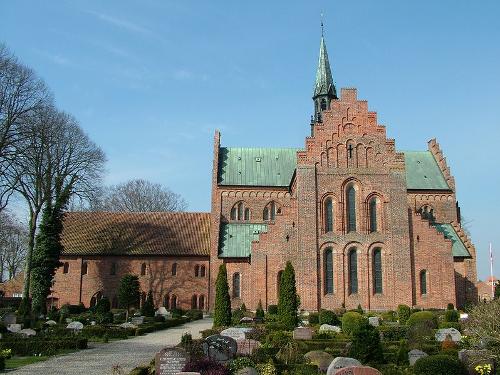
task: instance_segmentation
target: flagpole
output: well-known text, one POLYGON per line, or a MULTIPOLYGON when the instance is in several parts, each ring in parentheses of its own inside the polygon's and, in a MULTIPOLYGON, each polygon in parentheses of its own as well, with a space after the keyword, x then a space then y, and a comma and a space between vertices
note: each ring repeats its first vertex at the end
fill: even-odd
POLYGON ((491 287, 492 299, 494 299, 495 293, 495 289, 493 273, 493 258, 492 245, 490 242, 489 246, 490 258, 490 275, 491 287))

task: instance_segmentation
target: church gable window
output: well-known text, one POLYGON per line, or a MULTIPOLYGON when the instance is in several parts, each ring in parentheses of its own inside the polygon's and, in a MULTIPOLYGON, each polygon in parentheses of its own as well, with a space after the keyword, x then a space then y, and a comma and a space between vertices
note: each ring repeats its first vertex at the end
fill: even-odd
POLYGON ((324 207, 325 223, 325 232, 332 232, 333 230, 334 220, 333 203, 332 198, 327 198, 325 201, 324 207))
POLYGON ((235 221, 246 221, 250 220, 250 218, 251 212, 249 208, 246 208, 244 202, 237 202, 232 208, 230 212, 230 220, 235 221))
POLYGON ((375 248, 373 254, 373 293, 376 294, 381 294, 383 290, 382 281, 382 256, 381 249, 379 248, 375 248))
POLYGON ((370 232, 376 232, 379 230, 378 217, 378 211, 379 201, 377 197, 372 197, 374 198, 371 198, 368 204, 369 211, 370 227, 370 232))
POLYGON ((330 247, 325 250, 324 257, 325 287, 325 294, 333 294, 334 290, 334 286, 333 263, 333 252, 331 247, 330 247))
POLYGON ((235 273, 234 275, 233 273, 232 288, 232 292, 233 298, 240 298, 240 273, 235 273))
POLYGON ((358 285, 357 262, 357 250, 356 248, 352 248, 349 252, 348 258, 348 262, 349 288, 349 294, 356 294, 358 291, 358 285))
POLYGON ((431 222, 435 222, 434 210, 431 206, 427 205, 423 205, 425 206, 421 207, 419 211, 418 211, 423 219, 428 220, 431 222))
POLYGON ((426 270, 422 270, 420 273, 420 294, 422 295, 426 295, 427 293, 427 272, 426 270))
POLYGON ((350 184, 347 188, 346 196, 347 206, 347 232, 355 232, 356 230, 356 191, 354 185, 350 184))
POLYGON ((264 209, 263 214, 263 220, 267 221, 269 220, 274 221, 277 213, 280 213, 280 209, 277 204, 273 201, 270 201, 264 209))

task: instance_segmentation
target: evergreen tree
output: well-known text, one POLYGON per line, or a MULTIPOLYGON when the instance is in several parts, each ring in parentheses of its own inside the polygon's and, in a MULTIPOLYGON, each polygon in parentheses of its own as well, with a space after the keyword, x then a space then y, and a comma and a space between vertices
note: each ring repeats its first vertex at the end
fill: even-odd
POLYGON ((296 326, 298 322, 298 317, 297 312, 299 305, 298 295, 296 289, 295 272, 291 262, 287 262, 285 269, 282 274, 279 284, 280 285, 278 303, 278 313, 280 322, 286 326, 288 330, 293 330, 296 326))
POLYGON ((499 299, 500 297, 500 281, 496 281, 495 285, 494 286, 494 299, 499 299))
POLYGON ((352 343, 349 349, 349 356, 350 356, 359 360, 363 363, 374 364, 381 363, 384 361, 383 350, 378 330, 365 321, 359 329, 354 331, 352 343))
POLYGON ((262 302, 260 299, 256 310, 256 317, 259 318, 264 318, 265 314, 262 306, 262 302))
POLYGON ((218 275, 216 281, 216 295, 215 299, 214 320, 214 327, 229 326, 231 323, 231 303, 230 299, 228 282, 227 277, 227 270, 225 264, 222 264, 219 268, 218 275))
POLYGON ((148 317, 154 317, 155 313, 155 308, 153 299, 153 295, 151 290, 149 290, 145 301, 142 307, 141 312, 142 315, 148 317))
POLYGON ((37 315, 46 313, 46 301, 51 290, 53 278, 57 268, 61 266, 59 259, 63 248, 60 237, 63 229, 63 211, 67 203, 69 196, 69 191, 62 191, 57 193, 55 203, 49 198, 44 209, 38 233, 36 237, 36 245, 33 252, 31 265, 32 299, 32 311, 37 315))
POLYGON ((129 274, 124 275, 120 281, 118 292, 118 299, 120 307, 127 309, 127 320, 130 307, 138 305, 140 296, 140 286, 138 276, 129 274))

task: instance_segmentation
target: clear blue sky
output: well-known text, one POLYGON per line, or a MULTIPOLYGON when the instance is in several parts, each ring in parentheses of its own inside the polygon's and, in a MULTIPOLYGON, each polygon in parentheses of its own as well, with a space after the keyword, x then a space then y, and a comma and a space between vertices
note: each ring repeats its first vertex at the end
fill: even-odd
POLYGON ((496 0, 470 1, 463 0, 387 1, 176 1, 147 0, 137 1, 22 1, 0 0, 0 38, 19 58, 38 72, 54 92, 59 107, 75 115, 85 130, 105 151, 109 159, 107 183, 117 183, 132 178, 143 178, 164 184, 185 197, 192 211, 209 211, 213 132, 217 128, 222 130, 222 144, 230 146, 303 146, 312 109, 311 97, 320 38, 319 15, 324 10, 326 39, 336 87, 356 87, 360 98, 368 100, 400 150, 425 150, 429 139, 436 137, 441 144, 457 182, 459 200, 478 252, 479 275, 484 278, 489 272, 487 242, 494 242, 500 274, 500 230, 498 216, 500 205, 500 173, 498 153, 500 146, 500 2, 496 0))

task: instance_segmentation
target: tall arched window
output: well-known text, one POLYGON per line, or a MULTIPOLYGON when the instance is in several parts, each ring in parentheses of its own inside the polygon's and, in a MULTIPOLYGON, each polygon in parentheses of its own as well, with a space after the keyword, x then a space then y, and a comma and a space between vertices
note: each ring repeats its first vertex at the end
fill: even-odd
POLYGON ((348 232, 352 232, 356 231, 356 193, 355 188, 353 185, 349 185, 347 189, 346 199, 347 201, 347 226, 348 232))
POLYGON ((325 201, 324 207, 325 213, 325 232, 329 232, 333 231, 333 203, 331 198, 327 198, 325 201))
POLYGON ((65 262, 63 266, 63 273, 65 274, 69 272, 69 263, 67 262, 65 262))
POLYGON ((349 285, 349 292, 350 294, 354 294, 358 292, 358 285, 357 262, 357 250, 356 248, 352 248, 349 252, 348 259, 348 263, 349 285))
POLYGON ((244 213, 244 219, 245 221, 249 221, 250 219, 250 210, 249 208, 245 208, 244 213))
POLYGON ((141 273, 140 271, 141 276, 142 276, 146 275, 146 271, 147 267, 146 268, 146 263, 142 263, 141 266, 141 273))
POLYGON ((328 247, 325 251, 324 256, 324 261, 325 283, 325 294, 333 294, 334 290, 333 265, 333 255, 332 248, 328 247))
POLYGON ((381 294, 383 290, 382 267, 382 255, 380 247, 373 250, 373 293, 376 294, 381 294))
POLYGON ((233 207, 231 210, 230 217, 231 220, 237 220, 237 207, 233 207))
POLYGON ((420 294, 424 295, 427 294, 427 272, 426 270, 422 270, 420 273, 420 294))
POLYGON ((269 220, 269 208, 267 207, 265 207, 263 211, 263 220, 265 221, 269 220))
POLYGON ((176 276, 177 274, 177 263, 173 263, 172 266, 171 272, 172 276, 176 276))
POLYGON ((377 206, 377 199, 378 198, 374 197, 370 199, 369 203, 369 207, 370 227, 370 232, 377 232, 378 230, 377 206))
POLYGON ((113 262, 112 264, 111 262, 110 271, 110 275, 116 275, 116 272, 117 266, 115 262, 113 262))
POLYGON ((199 298, 198 305, 198 309, 203 310, 205 309, 205 299, 204 295, 200 295, 199 298))
POLYGON ((177 297, 176 295, 172 295, 170 301, 170 309, 177 309, 177 297))
POLYGON ((419 209, 419 214, 420 212, 422 218, 430 221, 433 222, 435 221, 434 210, 431 206, 427 205, 424 206, 419 209))
POLYGON ((191 305, 191 309, 195 310, 198 309, 198 298, 196 294, 192 296, 191 305))
POLYGON ((241 201, 238 205, 238 215, 237 219, 239 220, 243 220, 244 214, 244 207, 242 202, 241 201))
POLYGON ((200 277, 205 277, 206 275, 206 269, 204 265, 202 265, 200 269, 200 277))
POLYGON ((235 273, 233 274, 232 283, 232 290, 233 298, 240 298, 240 273, 235 273))
POLYGON ((87 275, 88 271, 88 264, 87 262, 83 262, 82 265, 81 270, 81 274, 83 275, 87 275))
POLYGON ((196 265, 195 268, 195 277, 199 277, 200 266, 198 265, 196 265))
POLYGON ((164 297, 163 306, 164 304, 164 306, 167 310, 170 309, 170 296, 171 295, 167 294, 164 297))
POLYGON ((263 214, 263 219, 265 220, 269 220, 274 221, 276 216, 277 210, 277 206, 275 202, 273 201, 271 201, 265 208, 263 214))

